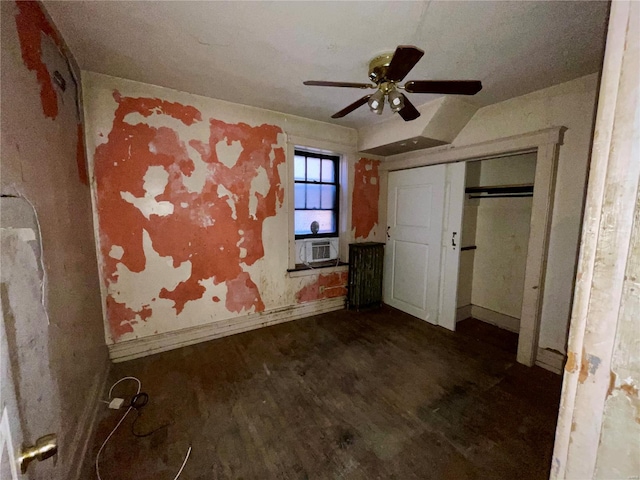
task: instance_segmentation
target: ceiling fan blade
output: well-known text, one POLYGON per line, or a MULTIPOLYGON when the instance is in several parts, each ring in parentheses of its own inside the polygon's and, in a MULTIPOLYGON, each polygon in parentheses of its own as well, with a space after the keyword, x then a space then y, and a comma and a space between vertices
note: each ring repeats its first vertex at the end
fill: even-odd
POLYGON ((416 64, 424 54, 424 51, 414 46, 406 45, 399 45, 396 50, 388 67, 384 78, 389 81, 393 81, 397 82, 402 80, 416 64))
POLYGON ((407 92, 414 93, 454 94, 461 95, 474 95, 482 89, 482 83, 479 81, 432 81, 409 81, 405 83, 404 88, 407 92))
POLYGON ((365 96, 336 113, 331 118, 341 118, 345 116, 366 103, 372 95, 365 95, 365 96))
POLYGON ((365 89, 372 88, 376 87, 372 84, 364 83, 344 82, 322 81, 304 81, 303 84, 309 86, 316 86, 337 87, 358 88, 365 89))
POLYGON ((397 113, 406 121, 410 121, 415 119, 419 117, 420 115, 419 111, 415 107, 408 99, 403 93, 402 95, 404 102, 404 107, 397 113))

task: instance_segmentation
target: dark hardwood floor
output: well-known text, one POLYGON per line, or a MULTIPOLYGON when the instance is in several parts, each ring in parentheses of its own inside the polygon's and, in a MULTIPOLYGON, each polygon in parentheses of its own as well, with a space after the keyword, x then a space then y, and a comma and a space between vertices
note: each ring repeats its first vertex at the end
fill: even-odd
MULTIPOLYGON (((546 371, 515 364, 515 354, 465 331, 451 333, 389 308, 374 311, 354 313, 342 311, 261 329, 112 366, 111 381, 127 375, 137 376, 151 399, 134 426, 137 434, 163 427, 148 437, 138 438, 131 434, 135 411, 127 418, 102 454, 101 471, 103 480, 173 480, 189 446, 193 447, 181 479, 548 479, 561 382, 560 377, 546 371)), ((101 413, 92 458, 123 412, 104 409, 101 413)), ((117 386, 116 395, 129 395, 136 391, 133 384, 117 386)), ((96 478, 91 471, 86 478, 96 478)))
POLYGON ((474 318, 469 318, 462 321, 457 322, 456 329, 456 333, 473 338, 477 341, 490 344, 515 356, 517 354, 518 342, 518 334, 495 326, 474 318))

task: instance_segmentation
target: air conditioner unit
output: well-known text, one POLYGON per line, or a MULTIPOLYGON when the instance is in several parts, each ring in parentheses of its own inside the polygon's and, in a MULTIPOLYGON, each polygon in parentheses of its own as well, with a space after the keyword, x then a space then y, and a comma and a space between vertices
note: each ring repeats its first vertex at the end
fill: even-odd
POLYGON ((302 263, 310 263, 334 260, 338 258, 339 254, 339 238, 327 238, 325 239, 306 239, 302 241, 303 243, 298 251, 300 259, 302 263))

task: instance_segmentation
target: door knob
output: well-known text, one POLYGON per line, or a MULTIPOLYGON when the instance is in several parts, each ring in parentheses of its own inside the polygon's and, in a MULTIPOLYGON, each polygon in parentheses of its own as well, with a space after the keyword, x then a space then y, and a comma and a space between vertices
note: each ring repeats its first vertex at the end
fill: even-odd
POLYGON ((19 458, 20 469, 22 474, 25 474, 30 463, 34 460, 43 461, 57 454, 58 449, 57 438, 55 434, 48 434, 36 440, 35 444, 31 446, 23 446, 21 454, 19 458))

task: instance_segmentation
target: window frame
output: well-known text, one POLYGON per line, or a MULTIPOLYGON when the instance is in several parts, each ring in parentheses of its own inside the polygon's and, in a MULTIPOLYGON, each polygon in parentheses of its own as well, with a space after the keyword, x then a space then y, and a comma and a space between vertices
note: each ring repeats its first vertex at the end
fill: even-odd
POLYGON ((294 218, 294 240, 330 238, 340 238, 340 201, 341 193, 340 172, 341 156, 336 154, 321 153, 297 147, 294 150, 294 157, 299 156, 305 157, 305 180, 296 180, 294 172, 294 187, 293 194, 294 206, 293 210, 294 218), (306 209, 295 208, 295 187, 297 184, 310 185, 331 185, 335 186, 334 208, 330 209, 306 209), (334 232, 314 234, 312 233, 304 234, 295 234, 295 211, 313 211, 315 210, 322 211, 332 211, 334 214, 334 232), (320 181, 311 181, 307 180, 307 172, 306 163, 308 158, 313 158, 323 160, 330 160, 333 162, 334 182, 322 182, 322 167, 320 170, 320 181))

